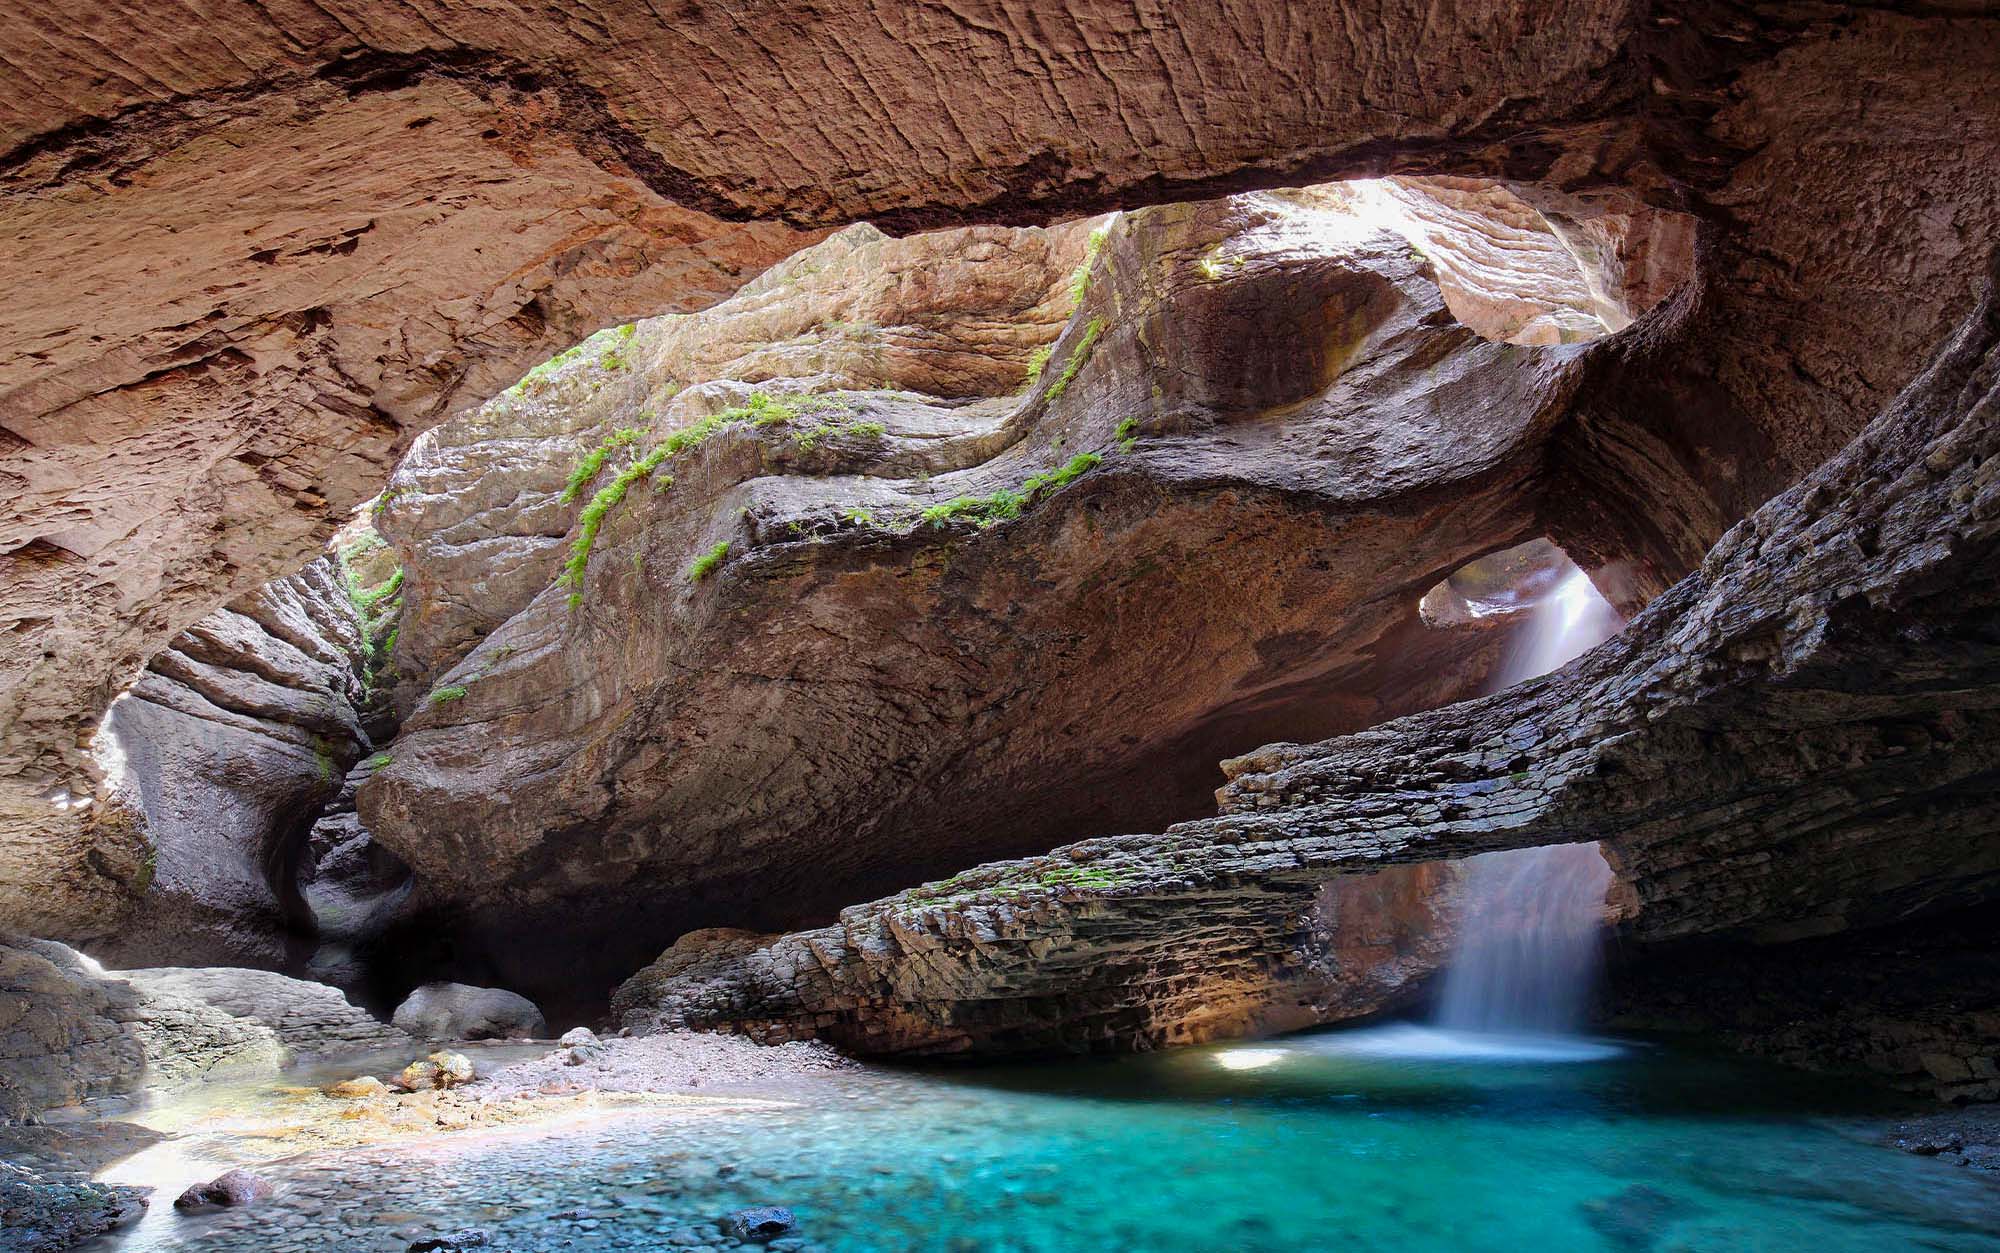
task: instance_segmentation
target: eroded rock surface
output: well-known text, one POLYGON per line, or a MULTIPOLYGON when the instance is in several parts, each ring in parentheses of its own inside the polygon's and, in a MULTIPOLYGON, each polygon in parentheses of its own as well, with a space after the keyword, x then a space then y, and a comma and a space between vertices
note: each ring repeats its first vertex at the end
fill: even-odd
POLYGON ((135 1221, 147 1207, 148 1189, 94 1183, 82 1178, 44 1175, 13 1164, 0 1162, 0 1237, 9 1253, 61 1253, 135 1221))
POLYGON ((868 1051, 1132 1047, 1200 1037, 1212 998, 1281 997, 1301 973, 1313 893, 1339 873, 1499 848, 1598 839, 1620 879, 1624 932, 1639 943, 1695 934, 1765 940, 1883 923, 1989 898, 2000 883, 2000 813, 1991 802, 2000 653, 1991 631, 2000 541, 2000 304, 1991 278, 1984 299, 1917 381, 1841 454, 1728 533, 1705 561, 1616 637, 1560 671, 1504 693, 1314 745, 1275 745, 1229 763, 1223 816, 1149 835, 1085 841, 1042 857, 978 868, 936 885, 844 911, 839 925, 777 938, 739 938, 696 955, 683 944, 619 991, 628 1024, 734 1028, 773 1038, 819 1036, 868 1051))
POLYGON ((107 973, 64 946, 47 941, 11 940, 0 944, 0 1062, 0 1120, 31 1119, 46 1110, 126 1096, 148 1087, 169 1087, 208 1079, 268 1075, 295 1058, 410 1045, 410 1038, 350 1004, 336 989, 258 970, 165 968, 107 973))
POLYGON ((278 966, 298 952, 311 923, 295 891, 296 864, 305 831, 370 741, 360 723, 362 640, 335 561, 326 558, 203 620, 156 657, 132 692, 115 704, 100 742, 110 788, 97 821, 121 823, 145 849, 133 899, 107 898, 105 917, 69 929, 106 960, 133 966, 173 961, 278 966))
MULTIPOLYGON (((610 451, 592 491, 646 455, 659 461, 589 530, 579 577, 548 587, 464 657, 411 712, 389 762, 359 788, 360 813, 373 835, 410 863, 428 900, 468 911, 493 934, 542 918, 569 935, 589 925, 619 947, 703 923, 800 921, 861 895, 984 856, 1044 847, 1080 830, 1126 830, 1205 810, 1218 756, 1278 733, 1353 728, 1476 692, 1504 633, 1427 628, 1415 611, 1425 587, 1486 547, 1529 537, 1542 439, 1560 421, 1580 348, 1516 349, 1456 325, 1424 263, 1400 236, 1281 197, 1250 197, 1131 214, 1108 233, 1081 284, 1083 300, 1034 386, 1020 396, 957 405, 904 392, 766 390, 775 418, 735 384, 680 391, 641 438, 610 451)), ((516 967, 508 983, 548 979, 516 967)))
MULTIPOLYGON (((1115 206, 1374 171, 1393 164, 1534 177, 1631 178, 1649 110, 1690 111, 1655 64, 1663 59, 1701 81, 1765 42, 1703 39, 1606 0, 1422 14, 1399 10, 1311 13, 1263 2, 1161 16, 1114 0, 1054 9, 1011 1, 979 15, 920 7, 892 18, 842 0, 754 13, 630 11, 600 22, 560 8, 485 9, 444 0, 294 11, 234 1, 189 17, 145 2, 100 23, 41 0, 9 9, 0 28, 0 62, 18 82, 0 111, 0 259, 18 294, 0 317, 0 391, 8 507, 0 522, 0 584, 11 629, 0 634, 0 765, 7 822, 39 827, 70 870, 130 884, 138 867, 87 861, 103 834, 49 810, 48 794, 96 795, 86 749, 104 707, 166 642, 214 609, 295 568, 382 480, 411 437, 597 325, 710 303, 827 229, 868 217, 898 228, 1048 219, 1115 206)), ((97 904, 79 890, 69 919, 97 904)))

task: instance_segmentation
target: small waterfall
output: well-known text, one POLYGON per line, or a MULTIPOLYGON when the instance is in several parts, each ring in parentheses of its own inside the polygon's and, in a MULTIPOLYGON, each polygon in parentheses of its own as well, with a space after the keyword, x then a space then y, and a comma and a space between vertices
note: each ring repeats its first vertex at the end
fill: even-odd
POLYGON ((1447 972, 1436 1015, 1437 1025, 1451 1030, 1565 1034, 1579 1027, 1597 968, 1604 898, 1612 873, 1594 842, 1489 853, 1468 860, 1462 881, 1464 905, 1457 945, 1447 972))
MULTIPOLYGON (((1603 904, 1612 874, 1595 842, 1495 852, 1468 859, 1463 871, 1459 935, 1435 1017, 1440 1028, 1475 1032, 1561 1034, 1578 1028, 1599 962, 1603 904)), ((1500 670, 1497 686, 1503 687, 1552 671, 1621 630, 1624 621, 1574 566, 1536 607, 1517 649, 1500 670)))

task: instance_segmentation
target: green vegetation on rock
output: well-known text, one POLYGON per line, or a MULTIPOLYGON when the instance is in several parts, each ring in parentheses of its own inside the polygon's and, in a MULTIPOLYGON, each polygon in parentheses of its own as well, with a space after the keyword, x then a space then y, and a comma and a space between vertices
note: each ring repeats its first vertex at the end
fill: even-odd
POLYGON ((616 449, 636 444, 645 434, 645 430, 627 427, 616 430, 595 447, 584 454, 572 470, 561 497, 563 504, 574 503, 599 473, 608 454, 616 449))
POLYGON ((1111 223, 1107 223, 1092 231, 1088 237, 1084 259, 1071 277, 1070 291, 1073 302, 1080 305, 1087 292, 1092 270, 1104 247, 1111 229, 1111 223))
POLYGON ((1044 345, 1035 349, 1030 356, 1024 383, 1024 389, 1031 389, 1040 379, 1052 354, 1053 345, 1044 345))
POLYGON ((1086 326, 1084 334, 1069 357, 1062 372, 1048 388, 1047 397, 1052 401, 1063 395, 1092 351, 1104 328, 1103 318, 1093 317, 1086 326))
POLYGON ((1016 489, 999 489, 984 497, 963 496, 925 509, 920 516, 922 523, 941 528, 954 521, 970 521, 983 529, 1004 521, 1018 518, 1027 504, 1040 492, 1060 490, 1103 462, 1101 455, 1094 453, 1079 453, 1058 469, 1029 477, 1016 489))
POLYGON ((722 541, 697 558, 690 567, 689 574, 690 580, 698 582, 705 578, 721 565, 730 551, 731 545, 729 541, 722 541))
POLYGON ((428 698, 430 703, 434 705, 439 705, 464 699, 468 693, 468 689, 462 685, 451 685, 434 690, 428 698))

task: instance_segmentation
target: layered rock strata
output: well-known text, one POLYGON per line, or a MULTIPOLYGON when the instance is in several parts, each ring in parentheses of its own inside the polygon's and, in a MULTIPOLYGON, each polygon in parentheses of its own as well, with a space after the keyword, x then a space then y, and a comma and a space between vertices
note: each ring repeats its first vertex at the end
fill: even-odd
POLYGON ((109 787, 93 821, 126 832, 142 862, 128 901, 114 896, 96 926, 69 929, 103 959, 127 966, 172 961, 280 966, 309 952, 312 921, 296 890, 297 870, 308 830, 349 769, 371 746, 361 722, 367 649, 357 612, 336 559, 329 557, 203 620, 155 658, 133 691, 114 705, 99 743, 109 787))
MULTIPOLYGON (((1973 256, 1996 229, 1995 22, 1981 11, 1574 4, 1555 9, 1312 13, 1253 3, 1165 19, 1111 5, 906 13, 895 30, 839 1, 745 24, 709 11, 596 25, 551 12, 472 12, 445 1, 415 9, 363 5, 334 18, 243 6, 207 15, 229 38, 140 4, 101 31, 29 6, 0 23, 0 60, 35 82, 5 106, 0 213, 19 297, 0 318, 7 512, 0 520, 0 823, 0 920, 69 935, 89 933, 144 875, 143 851, 127 829, 71 804, 103 790, 87 754, 103 709, 157 649, 204 614, 297 563, 383 476, 412 433, 495 388, 553 345, 623 316, 705 304, 823 230, 868 215, 894 230, 975 220, 1035 220, 1181 196, 1395 170, 1505 176, 1594 274, 1657 290, 1648 259, 1675 249, 1643 223, 1644 204, 1691 208, 1709 222, 1703 286, 1682 311, 1696 354, 1656 327, 1596 361, 1595 404, 1554 439, 1545 530, 1590 569, 1632 561, 1632 608, 1685 571, 1727 525, 1850 437, 1967 304, 1973 256), (853 77, 899 84, 894 103, 849 89, 853 77), (723 89, 755 66, 782 90, 723 89)), ((1619 301, 1591 286, 1593 314, 1615 323, 1619 301)))
MULTIPOLYGON (((0 27, 0 60, 19 81, 0 110, 0 260, 19 294, 0 318, 0 400, 9 507, 0 521, 0 590, 12 629, 0 633, 0 814, 61 849, 75 871, 130 881, 137 868, 86 862, 100 835, 45 797, 97 794, 87 749, 104 707, 168 641, 212 610, 297 567, 383 479, 412 436, 594 327, 643 313, 703 307, 829 228, 871 217, 898 229, 1062 217, 1114 206, 1374 170, 1396 161, 1516 175, 1625 170, 1658 100, 1652 50, 1685 40, 1624 4, 1594 0, 1430 19, 1390 12, 1311 16, 1268 2, 1178 15, 1171 22, 1121 3, 880 14, 848 2, 586 18, 561 7, 492 10, 445 1, 289 11, 232 0, 198 19, 142 0, 97 23, 50 2, 11 7, 0 27)), ((35 880, 28 857, 5 874, 9 915, 35 880)), ((101 904, 77 890, 73 916, 101 904)))
POLYGON ((1653 603, 1621 635, 1555 673, 1492 696, 1313 745, 1277 745, 1228 763, 1222 816, 1149 835, 1083 841, 1041 857, 995 864, 843 913, 839 925, 778 937, 690 937, 619 991, 627 1025, 731 1028, 770 1038, 820 1037, 869 1052, 1140 1047, 1213 1035, 1214 1005, 1233 1005, 1232 1030, 1310 981, 1309 935, 1316 894, 1339 874, 1510 847, 1599 839, 1620 880, 1621 931, 1636 943, 1700 934, 1754 942, 1877 925, 1990 899, 2000 880, 2000 808, 1993 805, 2000 654, 1992 629, 2000 557, 2000 306, 1990 276, 1985 296, 1920 377, 1840 455, 1730 531, 1696 570, 1653 603))
POLYGON ((47 941, 5 940, 0 947, 0 1121, 30 1120, 51 1109, 104 1102, 141 1092, 218 1078, 272 1075, 294 1059, 411 1046, 409 1037, 351 1005, 336 989, 256 970, 160 968, 110 974, 67 947, 47 941))
MULTIPOLYGON (((970 859, 1047 847, 1070 833, 1139 828, 1205 809, 1215 759, 1248 741, 1353 728, 1477 692, 1506 631, 1441 631, 1418 620, 1422 592, 1467 558, 1532 536, 1544 439, 1563 419, 1582 347, 1526 350, 1488 340, 1452 320, 1426 262, 1399 235, 1286 198, 1257 196, 1133 213, 1106 232, 1076 283, 1082 302, 1029 391, 967 404, 892 392, 708 385, 673 394, 643 435, 604 451, 567 547, 575 572, 559 580, 548 543, 536 561, 554 583, 484 639, 414 707, 389 762, 359 788, 360 813, 373 836, 410 862, 426 896, 503 932, 544 917, 573 937, 587 924, 623 945, 719 921, 785 924, 970 859)), ((388 534, 406 544, 397 510, 427 508, 421 467, 385 511, 388 534)), ((530 513, 562 515, 561 497, 528 496, 530 513)), ((795 354, 814 364, 844 361, 838 345, 795 354)), ((513 987, 540 976, 502 969, 513 987)))

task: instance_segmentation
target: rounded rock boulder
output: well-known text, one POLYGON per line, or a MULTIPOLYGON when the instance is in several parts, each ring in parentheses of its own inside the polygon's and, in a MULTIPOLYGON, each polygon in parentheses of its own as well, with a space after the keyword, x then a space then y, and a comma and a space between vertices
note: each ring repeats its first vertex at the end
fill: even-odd
POLYGON ((535 1038, 548 1035, 545 1017, 534 1003, 511 991, 452 983, 432 983, 419 986, 395 1010, 392 1021, 396 1027, 423 1040, 477 1040, 535 1038))

